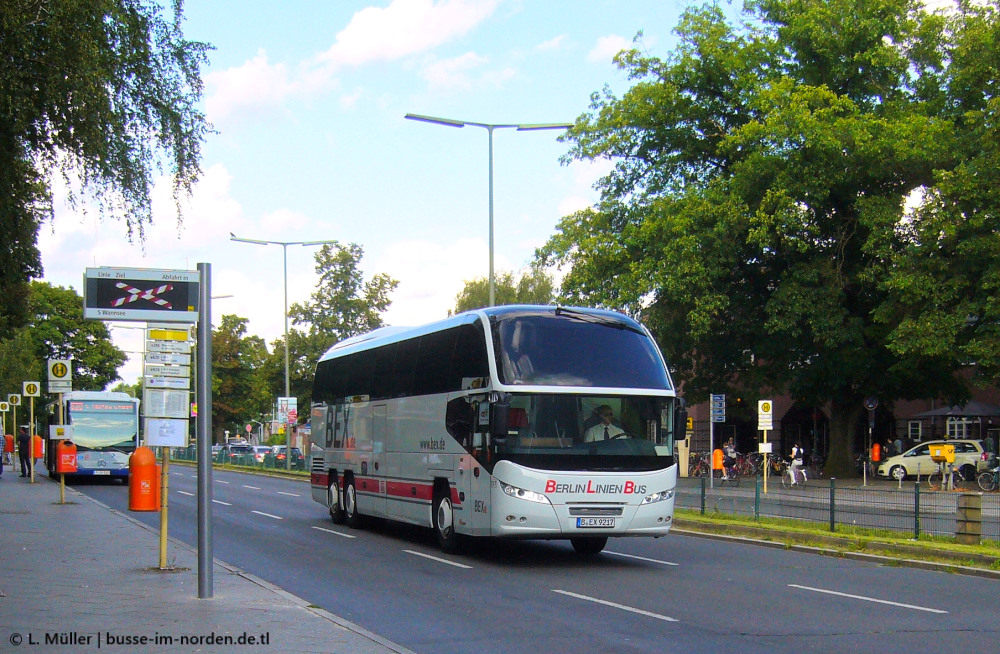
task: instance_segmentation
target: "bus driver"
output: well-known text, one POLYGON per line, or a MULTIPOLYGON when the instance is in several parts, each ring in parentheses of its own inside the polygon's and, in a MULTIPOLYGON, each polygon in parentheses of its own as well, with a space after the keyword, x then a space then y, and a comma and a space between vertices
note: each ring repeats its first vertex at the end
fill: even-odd
POLYGON ((622 429, 612 423, 614 416, 612 408, 607 405, 601 405, 594 411, 600 419, 599 422, 586 431, 584 441, 589 442, 611 439, 618 435, 626 433, 622 429))

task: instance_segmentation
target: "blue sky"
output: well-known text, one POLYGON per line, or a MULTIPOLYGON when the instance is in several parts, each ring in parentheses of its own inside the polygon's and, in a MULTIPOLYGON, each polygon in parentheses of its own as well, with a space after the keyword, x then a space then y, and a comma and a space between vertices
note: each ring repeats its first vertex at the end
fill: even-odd
MULTIPOLYGON (((629 84, 612 63, 612 56, 643 30, 643 48, 666 57, 676 40, 672 31, 685 3, 660 0, 375 0, 363 2, 187 0, 185 35, 215 46, 206 69, 204 108, 216 131, 203 146, 203 175, 178 227, 167 183, 157 185, 154 216, 144 247, 127 243, 124 224, 59 204, 53 222, 42 227, 39 240, 47 282, 79 289, 87 266, 195 269, 199 261, 213 264, 212 294, 233 296, 215 301, 212 316, 234 313, 249 319, 249 331, 270 341, 283 333, 282 247, 231 243, 229 235, 266 240, 300 241, 334 239, 363 246, 365 276, 386 272, 400 282, 385 320, 392 325, 418 324, 445 317, 466 280, 488 275, 488 143, 486 130, 472 127, 460 129, 405 120, 407 112, 485 123, 570 123, 588 109, 590 95, 607 85, 621 93, 629 84)), ((568 146, 558 141, 559 132, 498 130, 494 134, 495 255, 497 272, 522 270, 562 217, 597 200, 592 184, 609 168, 607 162, 560 164, 568 146)), ((289 302, 304 301, 315 289, 314 248, 288 247, 289 302)), ((126 350, 142 350, 138 330, 114 329, 114 340, 126 350)), ((140 375, 137 355, 121 373, 130 382, 140 375)))

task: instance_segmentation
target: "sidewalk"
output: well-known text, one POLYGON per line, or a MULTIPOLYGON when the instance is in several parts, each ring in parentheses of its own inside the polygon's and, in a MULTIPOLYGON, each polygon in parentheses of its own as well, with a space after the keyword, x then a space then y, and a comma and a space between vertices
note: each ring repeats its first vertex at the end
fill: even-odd
POLYGON ((211 599, 198 599, 197 552, 186 544, 170 539, 167 558, 177 570, 167 572, 158 570, 159 532, 68 487, 65 504, 59 504, 59 487, 36 469, 35 485, 6 469, 0 480, 0 651, 51 652, 323 652, 377 654, 409 651, 315 607, 271 584, 216 560, 214 570, 214 591, 211 599))

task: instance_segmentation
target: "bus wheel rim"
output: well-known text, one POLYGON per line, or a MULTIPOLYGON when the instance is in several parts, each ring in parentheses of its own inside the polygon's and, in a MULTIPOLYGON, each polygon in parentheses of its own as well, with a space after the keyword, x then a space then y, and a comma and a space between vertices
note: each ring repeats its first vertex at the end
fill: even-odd
POLYGON ((328 507, 333 510, 339 509, 339 489, 337 486, 336 482, 331 482, 328 487, 328 507))
POLYGON ((453 513, 451 503, 448 498, 443 498, 439 504, 437 515, 438 530, 444 536, 450 535, 453 524, 453 513))

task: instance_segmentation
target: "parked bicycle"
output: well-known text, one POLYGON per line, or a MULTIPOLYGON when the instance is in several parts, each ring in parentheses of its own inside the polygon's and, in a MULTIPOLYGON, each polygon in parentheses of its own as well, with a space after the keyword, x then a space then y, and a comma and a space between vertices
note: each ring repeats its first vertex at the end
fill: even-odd
POLYGON ((928 476, 927 481, 929 489, 933 491, 947 490, 956 491, 962 491, 966 490, 966 481, 960 471, 944 463, 939 463, 936 470, 928 476))
POLYGON ((996 491, 1000 485, 1000 465, 990 470, 985 471, 979 474, 977 480, 979 486, 983 491, 988 492, 996 491))

